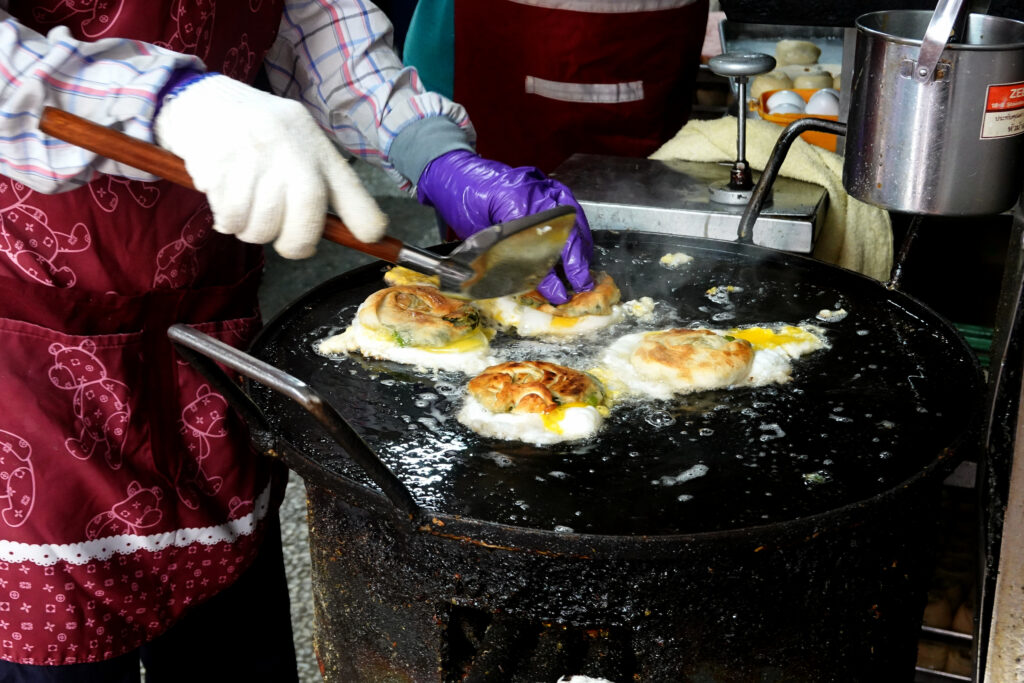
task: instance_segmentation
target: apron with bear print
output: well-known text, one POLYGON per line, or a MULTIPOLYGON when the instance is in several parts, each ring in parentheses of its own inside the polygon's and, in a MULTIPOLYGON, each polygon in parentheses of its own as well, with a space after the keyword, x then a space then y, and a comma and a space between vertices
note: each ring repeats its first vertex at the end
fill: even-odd
MULTIPOLYGON (((262 262, 261 249, 213 232, 210 210, 201 194, 163 182, 146 183, 105 175, 72 192, 44 196, 0 175, 0 379, 0 658, 24 664, 70 664, 108 659, 135 648, 162 633, 188 609, 229 586, 259 550, 264 518, 280 500, 283 478, 275 465, 252 452, 246 433, 219 394, 173 352, 165 334, 169 325, 182 321, 236 346, 246 345, 259 326, 256 296, 262 262)), ((201 57, 208 68, 251 83, 277 33, 282 0, 10 0, 8 11, 21 22, 43 33, 63 23, 79 38, 129 37, 201 57)))

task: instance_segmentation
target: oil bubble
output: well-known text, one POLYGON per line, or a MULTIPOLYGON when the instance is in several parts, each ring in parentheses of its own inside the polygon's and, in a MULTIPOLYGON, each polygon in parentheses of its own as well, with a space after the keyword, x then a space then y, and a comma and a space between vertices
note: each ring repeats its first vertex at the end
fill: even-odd
POLYGON ((676 421, 674 417, 666 411, 658 410, 652 410, 645 415, 644 419, 649 424, 656 427, 665 427, 674 424, 676 421))
POLYGON ((574 528, 562 525, 556 525, 553 529, 554 531, 564 533, 574 533, 574 528))
POLYGON ((712 436, 714 433, 714 429, 705 427, 699 429, 699 434, 702 436, 712 436))
POLYGON ((434 384, 434 389, 440 394, 444 396, 451 396, 455 394, 459 391, 455 384, 447 382, 438 382, 434 384))

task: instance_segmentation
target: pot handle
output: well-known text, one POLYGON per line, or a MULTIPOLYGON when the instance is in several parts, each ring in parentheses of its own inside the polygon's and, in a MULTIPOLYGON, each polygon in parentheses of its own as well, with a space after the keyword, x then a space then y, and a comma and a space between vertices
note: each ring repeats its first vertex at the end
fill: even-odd
POLYGON ((948 41, 964 5, 964 0, 939 0, 925 33, 919 52, 918 60, 914 73, 914 79, 920 83, 928 83, 932 78, 942 53, 948 41))
POLYGON ((423 514, 408 488, 388 468, 336 410, 308 385, 291 375, 244 352, 183 324, 174 324, 168 330, 168 336, 185 358, 194 364, 237 409, 241 406, 240 412, 253 431, 263 435, 264 443, 272 430, 252 400, 215 365, 219 363, 292 399, 309 412, 384 493, 390 502, 417 524, 423 514))

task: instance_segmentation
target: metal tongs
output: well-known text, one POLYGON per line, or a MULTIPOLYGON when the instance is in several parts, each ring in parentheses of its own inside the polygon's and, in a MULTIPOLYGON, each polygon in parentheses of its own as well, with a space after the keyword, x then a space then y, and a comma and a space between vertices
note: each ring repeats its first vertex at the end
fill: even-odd
MULTIPOLYGON (((373 244, 358 241, 339 218, 330 214, 325 217, 324 238, 391 263, 405 266, 422 273, 439 276, 441 290, 459 297, 483 299, 526 292, 534 288, 556 263, 576 219, 575 209, 568 206, 559 207, 489 227, 469 237, 447 256, 440 256, 388 236, 373 244)), ((189 188, 196 189, 182 159, 164 149, 102 126, 59 109, 46 107, 41 117, 39 127, 42 132, 106 157, 189 188)))

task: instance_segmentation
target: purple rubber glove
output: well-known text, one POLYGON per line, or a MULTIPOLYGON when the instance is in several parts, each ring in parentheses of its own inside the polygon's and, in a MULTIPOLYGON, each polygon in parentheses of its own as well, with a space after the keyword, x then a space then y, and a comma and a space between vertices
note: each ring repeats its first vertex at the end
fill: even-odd
MULTIPOLYGON (((545 176, 539 169, 531 167, 514 168, 496 161, 485 159, 467 150, 455 150, 436 158, 429 163, 420 176, 417 191, 420 203, 434 207, 449 226, 463 239, 492 225, 563 205, 573 206, 577 213, 576 223, 562 251, 562 267, 569 284, 576 292, 587 291, 594 287, 589 268, 593 245, 592 235, 582 209, 566 186, 545 176)), ((567 302, 570 297, 563 282, 553 269, 540 283, 538 290, 547 300, 556 305, 567 302)))

